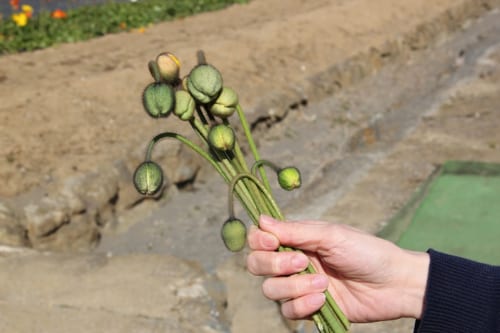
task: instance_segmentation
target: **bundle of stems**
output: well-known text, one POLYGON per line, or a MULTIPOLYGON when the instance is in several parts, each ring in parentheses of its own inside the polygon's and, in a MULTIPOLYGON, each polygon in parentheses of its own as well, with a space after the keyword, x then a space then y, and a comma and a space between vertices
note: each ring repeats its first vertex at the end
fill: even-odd
MULTIPOLYGON (((137 169, 134 175, 134 182, 140 193, 147 194, 154 194, 160 189, 163 178, 161 168, 152 161, 153 148, 158 141, 167 138, 172 138, 180 141, 210 163, 228 185, 228 218, 223 226, 222 235, 225 244, 231 251, 237 251, 243 248, 246 236, 246 230, 243 223, 235 217, 233 198, 236 196, 254 224, 258 226, 259 215, 265 214, 280 220, 286 220, 274 198, 265 167, 269 167, 277 174, 280 186, 287 190, 291 190, 300 186, 300 172, 294 167, 280 168, 273 163, 261 158, 252 135, 250 127, 235 92, 231 88, 223 87, 221 74, 212 66, 207 64, 203 52, 198 52, 198 64, 183 81, 178 78, 179 62, 171 53, 162 53, 148 65, 155 81, 144 90, 143 97, 144 106, 148 114, 154 117, 165 117, 173 111, 181 120, 188 121, 194 131, 202 141, 201 146, 186 137, 174 132, 164 132, 157 135, 151 140, 146 152, 145 161, 137 169), (248 164, 229 118, 234 112, 237 116, 253 159, 252 166, 248 164), (173 88, 172 93, 167 87, 173 88)), ((319 332, 324 333, 338 333, 347 332, 350 324, 332 297, 330 291, 325 290, 326 302, 317 313, 313 314, 312 318, 319 332)), ((317 272, 310 262, 302 274, 317 272)), ((278 251, 299 251, 290 247, 280 246, 278 251)))

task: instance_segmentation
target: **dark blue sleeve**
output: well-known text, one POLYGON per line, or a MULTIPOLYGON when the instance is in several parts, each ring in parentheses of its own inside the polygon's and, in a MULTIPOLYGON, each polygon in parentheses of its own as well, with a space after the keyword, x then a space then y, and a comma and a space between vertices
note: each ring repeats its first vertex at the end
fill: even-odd
POLYGON ((442 253, 429 249, 430 263, 425 300, 424 310, 421 320, 416 321, 414 333, 500 333, 500 267, 483 264, 462 258, 442 253))

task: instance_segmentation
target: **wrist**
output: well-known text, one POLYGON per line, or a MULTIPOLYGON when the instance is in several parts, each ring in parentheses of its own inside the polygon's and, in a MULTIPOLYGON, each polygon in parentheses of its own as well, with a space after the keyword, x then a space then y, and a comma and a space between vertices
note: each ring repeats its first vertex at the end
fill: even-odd
POLYGON ((403 270, 403 277, 402 281, 403 285, 402 290, 402 316, 411 318, 420 319, 424 310, 425 300, 425 296, 429 271, 430 258, 428 253, 405 250, 405 264, 403 270))

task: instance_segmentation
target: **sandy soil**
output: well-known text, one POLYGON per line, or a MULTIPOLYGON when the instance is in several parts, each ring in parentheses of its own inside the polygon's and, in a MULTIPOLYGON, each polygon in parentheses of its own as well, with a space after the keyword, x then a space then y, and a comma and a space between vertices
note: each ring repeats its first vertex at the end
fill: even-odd
MULTIPOLYGON (((367 50, 367 46, 384 50, 383 44, 405 34, 419 23, 443 14, 445 9, 469 6, 467 1, 420 1, 404 3, 387 0, 374 2, 363 0, 266 1, 256 0, 247 5, 237 5, 225 10, 150 27, 143 33, 132 32, 108 36, 85 42, 59 46, 35 52, 0 57, 0 178, 2 182, 0 197, 12 197, 36 187, 77 174, 92 171, 107 161, 112 161, 143 150, 146 133, 156 133, 164 124, 144 116, 140 102, 140 92, 150 80, 145 64, 158 53, 167 49, 176 53, 183 62, 184 73, 194 65, 196 49, 204 48, 210 61, 221 69, 227 83, 242 92, 242 102, 251 112, 256 110, 263 97, 271 91, 292 91, 292 95, 311 94, 298 85, 301 80, 323 71, 332 65, 367 50)), ((420 32, 412 47, 418 47, 420 32)))

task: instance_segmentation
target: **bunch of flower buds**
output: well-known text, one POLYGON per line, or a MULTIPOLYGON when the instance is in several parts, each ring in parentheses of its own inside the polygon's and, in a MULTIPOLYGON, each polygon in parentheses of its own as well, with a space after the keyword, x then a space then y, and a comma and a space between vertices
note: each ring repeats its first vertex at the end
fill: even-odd
MULTIPOLYGON (((172 113, 182 121, 188 122, 204 143, 199 146, 183 135, 173 132, 164 132, 157 135, 151 140, 146 153, 145 161, 139 165, 134 174, 133 179, 136 188, 142 195, 154 195, 162 188, 163 174, 161 167, 151 159, 154 146, 160 139, 171 138, 179 140, 201 156, 214 167, 228 185, 228 217, 222 225, 221 234, 225 246, 231 251, 239 251, 244 248, 246 239, 246 225, 234 215, 233 199, 237 197, 254 224, 258 226, 258 219, 261 214, 270 215, 278 219, 285 220, 272 194, 271 188, 264 167, 268 167, 276 173, 279 185, 284 189, 290 191, 301 186, 301 178, 299 170, 292 166, 282 168, 271 162, 260 158, 247 121, 240 105, 238 96, 234 90, 223 85, 222 74, 213 66, 207 63, 201 50, 198 54, 198 63, 185 78, 180 79, 180 63, 174 55, 167 52, 159 54, 154 61, 149 62, 148 67, 154 81, 144 89, 142 97, 144 109, 151 117, 158 118, 167 117, 172 113), (237 115, 255 163, 250 168, 243 154, 237 137, 229 119, 233 114, 237 115)), ((347 332, 350 323, 338 307, 328 291, 325 291, 327 302, 313 317, 319 332, 347 332)), ((314 268, 310 263, 304 273, 315 273, 314 268)), ((280 247, 279 251, 296 251, 292 248, 280 247)))

